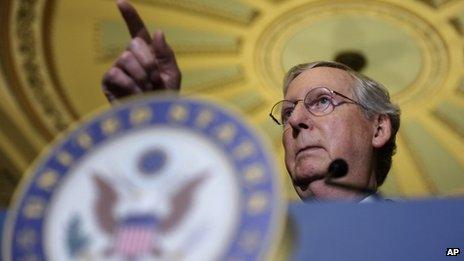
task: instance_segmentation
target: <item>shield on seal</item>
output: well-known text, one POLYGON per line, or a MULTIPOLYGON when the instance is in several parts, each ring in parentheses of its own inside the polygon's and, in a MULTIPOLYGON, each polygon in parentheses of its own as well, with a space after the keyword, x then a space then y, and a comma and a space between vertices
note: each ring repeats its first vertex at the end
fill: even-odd
POLYGON ((155 216, 151 215, 141 215, 137 216, 135 215, 124 218, 120 224, 116 233, 115 244, 115 252, 123 256, 130 257, 134 257, 138 255, 146 254, 152 251, 154 246, 154 242, 156 230, 157 221, 155 216))

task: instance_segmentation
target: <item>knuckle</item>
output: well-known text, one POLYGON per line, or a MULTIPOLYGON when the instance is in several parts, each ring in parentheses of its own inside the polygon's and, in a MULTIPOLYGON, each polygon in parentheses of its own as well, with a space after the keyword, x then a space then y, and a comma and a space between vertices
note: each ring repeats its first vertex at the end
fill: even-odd
POLYGON ((141 72, 137 73, 134 77, 137 82, 143 82, 147 81, 147 75, 144 73, 141 72))
POLYGON ((117 64, 121 65, 123 64, 127 64, 132 58, 132 53, 129 51, 124 51, 120 56, 117 62, 117 64))
POLYGON ((113 67, 111 67, 104 75, 103 79, 103 83, 105 84, 109 84, 113 82, 118 76, 119 70, 117 68, 113 67))
POLYGON ((141 63, 144 68, 148 69, 152 69, 156 67, 155 60, 153 56, 151 55, 147 56, 144 56, 142 60, 141 58, 141 63))
POLYGON ((131 50, 136 50, 142 48, 143 43, 144 44, 143 40, 139 37, 137 37, 133 38, 130 42, 129 47, 131 50))

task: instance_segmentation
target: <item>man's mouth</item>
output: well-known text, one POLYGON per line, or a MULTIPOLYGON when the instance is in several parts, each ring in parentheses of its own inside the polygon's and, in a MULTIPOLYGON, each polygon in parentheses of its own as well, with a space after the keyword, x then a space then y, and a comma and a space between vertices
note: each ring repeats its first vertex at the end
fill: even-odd
POLYGON ((305 153, 309 153, 314 152, 318 150, 323 149, 321 146, 307 146, 302 148, 297 151, 296 156, 298 156, 300 154, 305 153))

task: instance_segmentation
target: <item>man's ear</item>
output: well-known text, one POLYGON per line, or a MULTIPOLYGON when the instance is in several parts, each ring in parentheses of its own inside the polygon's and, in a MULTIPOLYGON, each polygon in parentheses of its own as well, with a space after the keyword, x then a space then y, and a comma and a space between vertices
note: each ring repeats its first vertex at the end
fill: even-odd
POLYGON ((379 115, 374 116, 375 120, 374 125, 374 134, 372 140, 372 144, 374 148, 379 148, 383 146, 387 143, 391 136, 392 130, 390 117, 387 115, 383 114, 379 114, 379 115))

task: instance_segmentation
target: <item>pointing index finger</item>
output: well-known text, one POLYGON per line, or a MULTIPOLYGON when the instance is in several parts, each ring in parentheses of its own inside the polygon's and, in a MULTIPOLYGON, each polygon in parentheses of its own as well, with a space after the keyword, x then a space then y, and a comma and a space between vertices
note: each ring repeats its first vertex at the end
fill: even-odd
POLYGON ((139 37, 149 44, 151 43, 151 38, 149 33, 143 21, 134 7, 125 0, 118 0, 117 5, 120 12, 123 17, 128 28, 132 38, 139 37))

